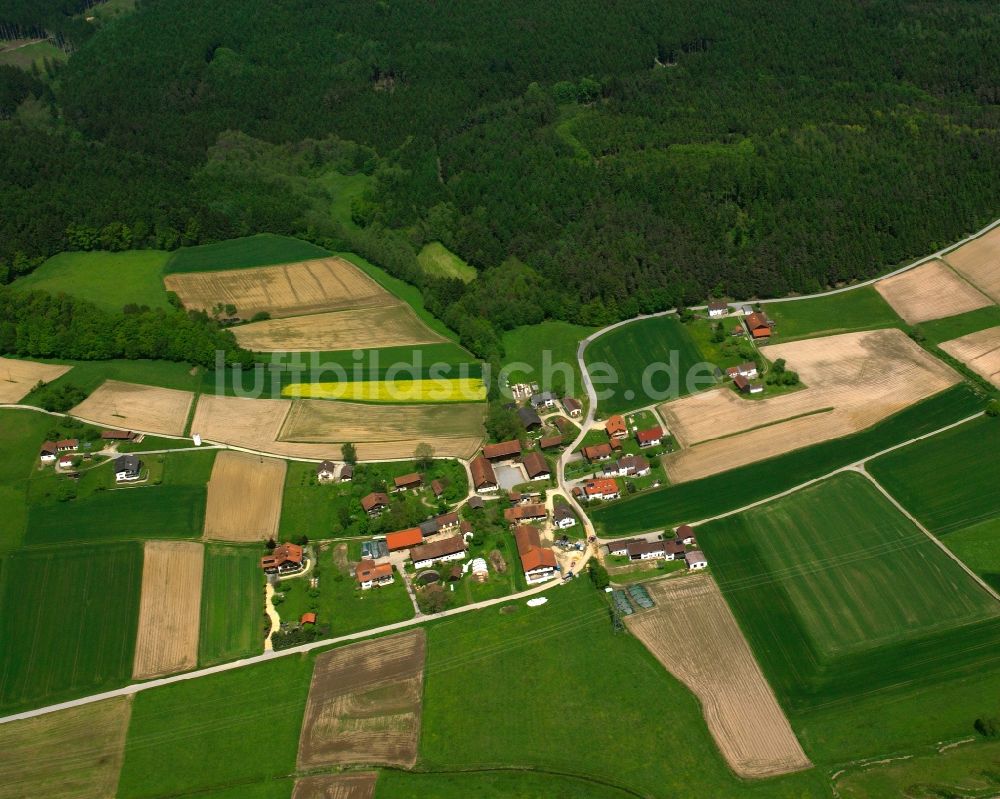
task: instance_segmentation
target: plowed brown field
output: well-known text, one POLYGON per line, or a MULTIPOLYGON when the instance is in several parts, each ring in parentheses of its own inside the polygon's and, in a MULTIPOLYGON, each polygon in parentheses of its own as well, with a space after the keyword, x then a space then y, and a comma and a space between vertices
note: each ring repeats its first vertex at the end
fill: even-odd
POLYGON ((133 674, 133 679, 144 679, 194 668, 197 664, 203 565, 203 545, 196 542, 172 541, 146 541, 144 548, 143 578, 133 674))
POLYGON ((808 768, 812 765, 802 749, 726 603, 710 575, 699 575, 645 584, 657 606, 626 618, 626 625, 662 664, 699 698, 708 727, 720 750, 735 773, 743 778, 763 778, 808 768))
POLYGON ((109 427, 170 435, 182 435, 193 398, 192 392, 107 380, 85 400, 70 411, 72 415, 109 427))
POLYGON ((378 776, 377 772, 358 772, 335 775, 324 775, 303 778, 297 781, 291 799, 372 799, 378 776))
POLYGON ((285 461, 236 451, 222 451, 216 457, 208 485, 204 537, 213 539, 238 542, 265 540, 278 532, 284 484, 287 465, 285 461))
POLYGON ((210 311, 217 303, 236 305, 238 316, 249 318, 259 311, 266 311, 275 317, 292 316, 344 309, 399 305, 400 301, 352 264, 338 257, 330 257, 283 265, 221 271, 174 274, 165 277, 166 290, 175 291, 186 308, 210 311))
POLYGON ((48 364, 9 358, 0 358, 0 403, 17 403, 31 391, 39 381, 48 383, 66 373, 71 367, 67 366, 48 364))
POLYGON ((131 710, 131 697, 118 697, 0 726, 0 799, 24 799, 28 797, 43 797, 47 799, 110 799, 115 796, 123 757, 131 710))
POLYGON ((936 260, 876 283, 875 288, 900 316, 910 324, 957 315, 992 304, 991 300, 954 272, 943 262, 936 260))
POLYGON ((973 284, 996 302, 1000 303, 1000 226, 975 240, 966 244, 944 257, 946 261, 973 284))
POLYGON ((422 628, 387 637, 344 647, 319 655, 316 660, 300 738, 297 764, 300 769, 332 765, 363 764, 411 767, 416 761, 420 724, 426 636, 422 628))
POLYGON ((661 405, 659 409, 683 449, 665 456, 664 464, 673 483, 692 480, 861 430, 960 381, 960 375, 922 349, 898 328, 805 340, 766 347, 764 353, 771 361, 784 357, 789 369, 797 371, 806 387, 798 391, 761 400, 744 399, 726 386, 661 405))
POLYGON ((966 335, 940 344, 941 349, 967 366, 995 386, 1000 388, 1000 326, 998 326, 966 335))

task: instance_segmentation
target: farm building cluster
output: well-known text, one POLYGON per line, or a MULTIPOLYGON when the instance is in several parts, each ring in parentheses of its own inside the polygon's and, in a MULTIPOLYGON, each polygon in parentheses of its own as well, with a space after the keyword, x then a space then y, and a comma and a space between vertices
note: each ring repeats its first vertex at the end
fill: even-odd
POLYGON ((698 550, 693 528, 687 525, 681 525, 674 532, 674 536, 665 538, 660 534, 653 534, 614 541, 605 546, 606 555, 617 558, 625 558, 628 562, 647 561, 683 561, 688 570, 697 571, 706 568, 708 564, 703 552, 698 550))

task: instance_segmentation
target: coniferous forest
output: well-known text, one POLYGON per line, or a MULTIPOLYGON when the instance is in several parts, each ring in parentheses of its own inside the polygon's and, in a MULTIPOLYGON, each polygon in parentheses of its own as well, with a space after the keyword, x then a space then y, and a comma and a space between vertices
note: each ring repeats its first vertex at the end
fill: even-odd
POLYGON ((192 0, 143 0, 137 11, 88 32, 69 22, 86 3, 8 3, 0 4, 0 23, 40 27, 69 41, 73 56, 46 80, 0 71, 0 275, 9 282, 50 254, 88 240, 169 248, 262 231, 299 235, 333 248, 355 250, 422 287, 429 307, 459 331, 465 344, 485 358, 498 354, 500 330, 553 317, 595 324, 705 298, 712 290, 743 298, 809 291, 876 274, 973 231, 997 215, 1000 198, 1000 19, 992 0, 825 2, 818 0, 721 0, 493 2, 192 0), (417 266, 416 252, 431 239, 441 241, 480 270, 471 284, 426 277, 417 266), (348 225, 327 212, 334 191, 321 178, 332 170, 373 176, 348 225), (29 100, 45 113, 18 113, 29 100))

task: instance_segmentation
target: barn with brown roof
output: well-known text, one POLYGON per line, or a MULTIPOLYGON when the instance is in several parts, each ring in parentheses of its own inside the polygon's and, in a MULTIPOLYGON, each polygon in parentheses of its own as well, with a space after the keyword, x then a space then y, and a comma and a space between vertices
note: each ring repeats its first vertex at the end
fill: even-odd
POLYGON ((745 317, 744 322, 747 330, 754 339, 765 339, 770 337, 772 331, 773 323, 762 310, 759 312, 754 312, 745 317))
POLYGON ((395 491, 403 491, 420 487, 423 483, 423 474, 415 472, 394 478, 395 491))
POLYGON ((390 501, 387 494, 380 492, 372 492, 361 499, 361 504, 366 513, 372 516, 376 516, 389 506, 390 501))
POLYGON ((516 439, 494 444, 489 444, 484 446, 483 451, 483 456, 491 461, 513 458, 520 455, 521 449, 520 441, 516 439))
POLYGON ((556 559, 552 550, 541 546, 540 535, 537 529, 528 525, 519 525, 515 530, 514 535, 523 570, 528 584, 538 583, 556 576, 556 559))
POLYGON ((492 464, 485 456, 481 455, 470 461, 470 469, 474 490, 481 492, 490 492, 498 490, 499 486, 492 464))
POLYGON ((545 458, 540 452, 529 452, 520 459, 530 480, 541 480, 548 479, 551 475, 551 471, 545 458))

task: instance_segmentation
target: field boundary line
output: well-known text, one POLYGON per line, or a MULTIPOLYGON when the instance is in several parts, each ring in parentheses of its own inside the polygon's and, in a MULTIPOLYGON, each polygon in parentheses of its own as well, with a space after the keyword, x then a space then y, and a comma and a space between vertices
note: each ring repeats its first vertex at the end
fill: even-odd
POLYGON ((981 578, 918 520, 900 503, 889 492, 876 478, 867 471, 864 464, 860 464, 851 469, 864 477, 906 518, 912 523, 928 538, 964 571, 984 590, 996 601, 1000 603, 1000 595, 981 578))

